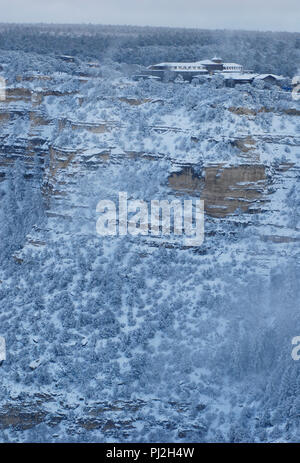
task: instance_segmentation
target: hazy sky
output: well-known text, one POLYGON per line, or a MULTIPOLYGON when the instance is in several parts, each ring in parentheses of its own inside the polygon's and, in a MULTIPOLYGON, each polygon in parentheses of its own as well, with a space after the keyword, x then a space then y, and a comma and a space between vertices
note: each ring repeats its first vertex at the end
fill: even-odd
POLYGON ((300 0, 0 0, 0 22, 34 22, 77 23, 121 24, 142 25, 211 28, 248 29, 269 30, 300 31, 300 0))

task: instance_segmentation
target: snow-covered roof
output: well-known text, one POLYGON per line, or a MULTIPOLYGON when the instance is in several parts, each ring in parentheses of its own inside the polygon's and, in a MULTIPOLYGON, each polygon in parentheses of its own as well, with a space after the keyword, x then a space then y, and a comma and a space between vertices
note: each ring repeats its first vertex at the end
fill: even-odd
POLYGON ((203 68, 204 69, 197 69, 197 72, 201 73, 206 74, 208 73, 207 69, 203 68))
POLYGON ((151 66, 191 66, 200 65, 200 62, 162 62, 164 63, 159 63, 151 66))
POLYGON ((156 67, 172 68, 176 67, 179 68, 183 67, 190 68, 190 69, 176 69, 181 71, 179 72, 189 72, 197 70, 197 72, 201 72, 203 71, 207 72, 206 68, 198 63, 194 62, 166 62, 164 63, 159 63, 154 65, 148 66, 147 70, 148 69, 152 69, 156 67), (193 67, 194 68, 196 67, 199 69, 192 69, 193 67))
MULTIPOLYGON (((209 59, 205 59, 207 60, 202 60, 194 62, 166 62, 155 64, 155 66, 167 66, 189 65, 208 65, 223 64, 229 66, 240 66, 239 64, 235 63, 216 63, 213 61, 209 59)), ((215 58, 213 59, 217 59, 219 58, 215 58)))
POLYGON ((137 75, 133 75, 134 80, 135 79, 139 79, 141 78, 151 80, 160 80, 160 77, 146 74, 141 74, 137 75))
POLYGON ((214 61, 213 60, 220 60, 221 62, 221 58, 212 58, 214 59, 212 60, 209 59, 202 60, 194 62, 164 62, 152 65, 153 66, 161 66, 165 67, 170 66, 200 66, 204 67, 208 65, 211 65, 222 64, 226 67, 227 66, 243 66, 237 63, 218 63, 214 61))
POLYGON ((195 63, 196 64, 206 65, 210 64, 211 65, 215 65, 216 63, 211 60, 207 59, 209 60, 202 60, 195 63))
POLYGON ((277 80, 281 80, 285 78, 282 76, 275 75, 273 74, 260 74, 254 79, 262 80, 268 77, 271 77, 277 80))
POLYGON ((180 74, 185 73, 197 72, 201 73, 201 72, 206 75, 208 72, 208 71, 204 69, 205 70, 201 69, 179 69, 174 72, 182 73, 180 74))
POLYGON ((258 77, 258 74, 246 73, 237 73, 231 72, 233 73, 220 73, 225 79, 230 80, 228 79, 235 80, 250 80, 256 78, 257 75, 258 77))
POLYGON ((73 59, 74 57, 75 56, 67 55, 59 55, 60 58, 73 59))
POLYGON ((237 63, 229 63, 225 62, 227 63, 223 63, 223 66, 243 66, 237 63))

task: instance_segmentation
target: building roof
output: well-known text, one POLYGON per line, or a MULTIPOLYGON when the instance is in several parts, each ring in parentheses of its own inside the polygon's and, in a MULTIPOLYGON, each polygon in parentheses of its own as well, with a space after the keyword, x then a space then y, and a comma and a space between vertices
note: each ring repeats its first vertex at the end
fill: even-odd
POLYGON ((195 63, 196 64, 207 65, 211 64, 209 65, 215 65, 216 63, 211 60, 207 59, 208 60, 202 60, 195 63))
POLYGON ((196 71, 200 73, 207 74, 208 74, 208 73, 207 69, 203 68, 204 69, 197 69, 196 71))
POLYGON ((219 64, 219 65, 223 64, 225 66, 243 66, 237 63, 223 63, 221 59, 221 58, 214 57, 211 61, 211 59, 207 59, 194 62, 166 62, 158 63, 150 66, 160 66, 164 67, 171 66, 200 66, 204 68, 208 65, 214 65, 219 64), (221 62, 220 63, 216 62, 217 60, 221 62))
POLYGON ((237 73, 231 72, 233 73, 219 73, 227 80, 250 80, 256 78, 257 75, 258 77, 258 74, 246 73, 237 73))
POLYGON ((222 64, 225 66, 243 66, 241 64, 235 63, 226 63, 228 62, 222 64))
MULTIPOLYGON (((196 65, 198 66, 202 64, 199 62, 164 62, 162 63, 158 63, 154 65, 149 66, 149 67, 156 66, 196 66, 196 65)), ((202 65, 201 68, 202 66, 204 70, 204 68, 202 65)))
POLYGON ((258 75, 257 75, 256 79, 261 80, 263 80, 268 77, 271 77, 277 80, 282 80, 285 78, 282 76, 280 76, 272 74, 260 74, 258 75))
POLYGON ((138 75, 133 75, 134 80, 135 79, 139 79, 141 78, 149 80, 161 80, 159 76, 155 76, 146 74, 140 74, 138 75))

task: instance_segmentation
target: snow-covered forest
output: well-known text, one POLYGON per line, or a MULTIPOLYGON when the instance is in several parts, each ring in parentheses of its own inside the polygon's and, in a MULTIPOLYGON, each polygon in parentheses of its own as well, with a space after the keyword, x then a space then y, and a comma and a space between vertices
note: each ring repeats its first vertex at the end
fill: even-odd
POLYGON ((300 363, 292 359, 292 338, 300 335, 300 250, 300 102, 278 86, 261 83, 224 87, 217 77, 199 85, 179 82, 136 81, 131 77, 153 62, 203 59, 215 53, 259 72, 270 72, 292 78, 299 68, 300 34, 188 30, 101 26, 20 26, 0 25, 1 75, 6 81, 6 98, 0 102, 0 335, 6 340, 6 359, 0 366, 0 442, 300 442, 300 363), (130 199, 205 199, 205 241, 200 247, 187 248, 173 236, 100 236, 96 234, 97 202, 105 198, 115 201, 119 192, 127 192, 130 199))
POLYGON ((238 31, 164 28, 123 26, 85 25, 24 25, 0 24, 0 49, 40 53, 45 55, 62 54, 73 55, 81 59, 92 58, 106 60, 133 65, 137 64, 145 66, 158 62, 173 61, 196 61, 200 59, 216 55, 222 57, 225 61, 241 63, 247 69, 252 69, 256 72, 265 72, 293 76, 299 66, 300 41, 299 33, 238 31))

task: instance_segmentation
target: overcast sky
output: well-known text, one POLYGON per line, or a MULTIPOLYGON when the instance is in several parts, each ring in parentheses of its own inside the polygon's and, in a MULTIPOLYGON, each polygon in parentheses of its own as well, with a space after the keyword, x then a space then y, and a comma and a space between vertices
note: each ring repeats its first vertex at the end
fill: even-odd
POLYGON ((245 29, 295 31, 299 32, 300 26, 300 0, 0 0, 0 22, 36 22, 120 24, 189 27, 228 29, 245 29))

